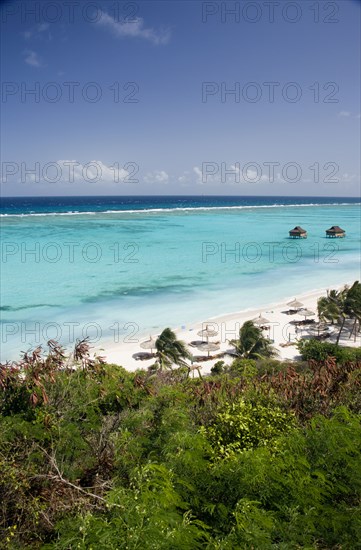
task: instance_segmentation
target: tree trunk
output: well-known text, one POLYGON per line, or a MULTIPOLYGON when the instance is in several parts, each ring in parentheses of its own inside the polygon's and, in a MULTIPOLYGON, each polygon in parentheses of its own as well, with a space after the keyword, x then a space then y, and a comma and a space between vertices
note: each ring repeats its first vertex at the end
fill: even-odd
POLYGON ((339 333, 337 337, 336 344, 336 346, 338 346, 340 337, 341 337, 341 335, 345 322, 345 317, 343 317, 339 333))
POLYGON ((352 329, 350 333, 349 339, 351 339, 351 338, 354 333, 355 339, 356 342, 357 327, 357 322, 358 322, 357 318, 356 318, 353 325, 352 329))

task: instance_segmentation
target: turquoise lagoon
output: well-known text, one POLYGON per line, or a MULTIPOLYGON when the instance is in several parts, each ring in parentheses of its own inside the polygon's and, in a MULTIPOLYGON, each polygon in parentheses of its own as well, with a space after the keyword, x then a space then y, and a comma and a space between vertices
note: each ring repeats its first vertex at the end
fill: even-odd
POLYGON ((360 278, 360 203, 352 199, 261 198, 223 197, 98 198, 2 199, 1 334, 1 360, 15 360, 19 353, 54 338, 66 346, 87 335, 96 347, 111 342, 136 342, 148 333, 157 334, 166 326, 189 328, 196 322, 226 313, 261 306, 315 289, 328 287, 360 278), (347 231, 346 239, 326 239, 325 230, 332 225, 339 225, 347 231), (299 224, 308 231, 308 239, 289 240, 287 231, 299 224))

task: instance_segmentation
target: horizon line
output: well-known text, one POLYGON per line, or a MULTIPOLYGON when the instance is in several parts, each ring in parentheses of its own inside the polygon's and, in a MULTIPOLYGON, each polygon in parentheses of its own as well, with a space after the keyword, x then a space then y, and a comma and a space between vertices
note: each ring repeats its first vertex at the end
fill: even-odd
POLYGON ((172 194, 166 195, 162 194, 160 195, 156 194, 152 195, 145 194, 113 195, 107 195, 0 195, 0 200, 4 199, 31 198, 88 198, 108 198, 112 197, 123 198, 138 197, 161 198, 184 197, 188 197, 207 198, 211 197, 230 198, 309 198, 319 198, 323 199, 330 198, 361 199, 361 195, 285 195, 235 195, 203 194, 200 195, 196 194, 172 194))

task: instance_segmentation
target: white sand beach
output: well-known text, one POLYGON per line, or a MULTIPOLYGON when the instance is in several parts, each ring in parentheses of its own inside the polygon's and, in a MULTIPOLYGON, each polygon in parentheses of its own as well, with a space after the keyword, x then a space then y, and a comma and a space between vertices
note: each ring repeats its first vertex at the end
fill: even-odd
MULTIPOLYGON (((197 333, 207 327, 218 332, 217 336, 211 337, 208 341, 218 343, 220 349, 212 353, 217 355, 234 350, 228 341, 237 337, 241 326, 246 320, 253 320, 261 315, 268 321, 269 328, 264 330, 264 334, 273 341, 280 360, 294 360, 299 358, 298 350, 295 345, 298 339, 317 334, 310 326, 297 327, 291 322, 305 320, 302 311, 306 309, 316 314, 307 318, 318 321, 317 310, 317 301, 319 297, 326 295, 328 289, 319 289, 295 296, 288 295, 279 303, 269 303, 260 308, 243 310, 206 319, 187 328, 171 327, 176 333, 178 338, 189 344, 203 340, 197 333), (301 310, 293 314, 286 314, 290 309, 289 302, 296 299, 303 304, 301 310)), ((109 342, 102 350, 96 349, 97 353, 105 357, 108 362, 118 364, 131 371, 147 368, 155 362, 154 358, 143 360, 137 359, 137 354, 145 352, 139 344, 148 338, 144 338, 135 343, 119 343, 109 342)), ((207 374, 215 363, 221 359, 227 364, 231 363, 233 359, 231 355, 226 355, 198 363, 197 357, 208 353, 200 351, 194 346, 190 345, 189 349, 195 357, 195 363, 200 364, 202 374, 207 374)), ((350 337, 350 328, 346 326, 340 340, 340 345, 349 346, 361 346, 361 334, 350 337)), ((331 329, 331 335, 326 341, 335 342, 338 331, 331 329)), ((345 284, 351 285, 352 281, 338 286, 340 290, 345 284)), ((150 334, 155 340, 158 334, 150 334)))

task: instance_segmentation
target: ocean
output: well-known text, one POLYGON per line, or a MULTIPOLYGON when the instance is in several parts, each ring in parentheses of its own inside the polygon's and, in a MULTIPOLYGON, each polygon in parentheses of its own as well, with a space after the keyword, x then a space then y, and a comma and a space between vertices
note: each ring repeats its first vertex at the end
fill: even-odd
POLYGON ((16 360, 19 354, 52 338, 69 347, 76 339, 88 336, 93 345, 98 347, 110 343, 137 342, 149 334, 158 335, 165 326, 190 328, 192 324, 226 313, 260 306, 315 289, 329 287, 360 278, 360 200, 351 198, 175 196, 169 197, 75 197, 1 198, 0 217, 2 239, 1 260, 1 360, 16 360), (324 231, 333 225, 338 225, 346 230, 346 239, 327 239, 324 231), (308 239, 289 239, 288 232, 298 224, 308 231, 308 239))

